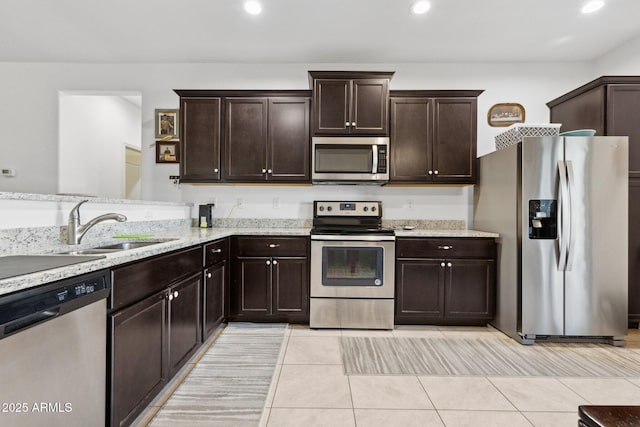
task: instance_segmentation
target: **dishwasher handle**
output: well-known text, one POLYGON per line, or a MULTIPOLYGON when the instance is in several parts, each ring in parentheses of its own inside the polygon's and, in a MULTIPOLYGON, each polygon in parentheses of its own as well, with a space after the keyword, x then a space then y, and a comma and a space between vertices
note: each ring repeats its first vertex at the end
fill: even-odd
POLYGON ((56 307, 53 309, 49 309, 26 316, 19 319, 4 326, 4 335, 8 335, 30 327, 38 323, 50 320, 56 317, 60 314, 60 307, 56 307))

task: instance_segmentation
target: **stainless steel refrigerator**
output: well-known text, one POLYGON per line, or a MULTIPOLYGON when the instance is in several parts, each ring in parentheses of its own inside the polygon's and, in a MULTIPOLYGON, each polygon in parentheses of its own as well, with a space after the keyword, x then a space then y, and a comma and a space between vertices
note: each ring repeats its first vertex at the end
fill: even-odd
POLYGON ((604 341, 623 346, 627 330, 628 292, 628 137, 524 137, 521 143, 488 154, 479 158, 479 181, 474 190, 474 229, 499 233, 497 311, 492 325, 526 345, 542 340, 575 341, 604 341))

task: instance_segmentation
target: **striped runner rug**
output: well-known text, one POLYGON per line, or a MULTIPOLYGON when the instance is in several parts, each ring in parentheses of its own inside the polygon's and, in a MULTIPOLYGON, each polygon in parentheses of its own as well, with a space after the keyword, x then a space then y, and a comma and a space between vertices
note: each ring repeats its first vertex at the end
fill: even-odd
POLYGON ((434 338, 404 338, 342 337, 342 354, 346 375, 379 375, 383 374, 439 376, 517 376, 586 377, 640 377, 640 352, 635 349, 620 348, 602 344, 564 343, 537 343, 532 346, 525 346, 513 340, 498 339, 434 338))
POLYGON ((200 426, 223 427, 256 427, 259 423, 288 324, 260 324, 239 322, 229 324, 153 419, 149 425, 155 427, 200 426))

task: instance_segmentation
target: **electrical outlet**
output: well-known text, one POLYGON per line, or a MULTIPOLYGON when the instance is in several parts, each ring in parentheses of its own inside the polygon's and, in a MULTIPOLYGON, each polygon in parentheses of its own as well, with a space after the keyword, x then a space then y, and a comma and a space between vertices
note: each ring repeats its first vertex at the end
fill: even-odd
POLYGON ((414 207, 414 201, 412 199, 408 199, 406 203, 407 207, 407 209, 413 209, 414 207))
POLYGON ((275 197, 272 199, 272 203, 273 209, 279 209, 280 207, 280 202, 279 197, 275 197))
POLYGON ((236 204, 238 209, 242 209, 244 205, 244 202, 242 198, 237 198, 236 204))

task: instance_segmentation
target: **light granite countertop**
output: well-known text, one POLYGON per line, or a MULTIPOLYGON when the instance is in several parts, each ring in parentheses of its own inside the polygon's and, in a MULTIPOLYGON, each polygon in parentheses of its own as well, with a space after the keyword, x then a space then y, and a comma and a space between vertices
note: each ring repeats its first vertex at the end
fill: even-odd
MULTIPOLYGON (((163 242, 135 249, 126 250, 105 254, 105 258, 13 277, 0 280, 0 296, 86 273, 113 267, 145 258, 235 235, 270 235, 293 236, 310 236, 310 228, 262 228, 197 228, 181 229, 174 232, 167 232, 157 233, 151 238, 146 240, 168 240, 163 242)), ((471 230, 449 230, 416 229, 412 230, 396 230, 396 237, 481 237, 496 238, 498 234, 471 230)), ((74 246, 61 244, 58 248, 51 248, 45 253, 38 253, 43 256, 68 251, 85 249, 90 247, 85 245, 74 246)), ((110 239, 104 241, 102 245, 132 241, 142 241, 146 239, 110 239)), ((94 242, 93 247, 98 246, 94 242)), ((31 252, 26 254, 35 254, 31 252)))
POLYGON ((422 229, 404 230, 406 229, 398 229, 394 230, 396 237, 451 237, 474 238, 495 238, 499 237, 499 234, 495 233, 464 229, 456 230, 444 230, 422 229))

